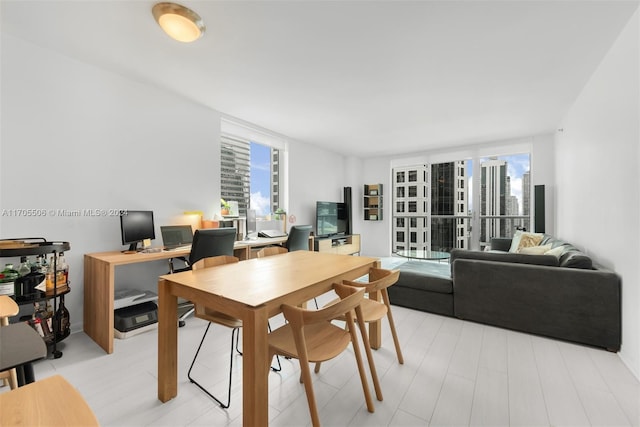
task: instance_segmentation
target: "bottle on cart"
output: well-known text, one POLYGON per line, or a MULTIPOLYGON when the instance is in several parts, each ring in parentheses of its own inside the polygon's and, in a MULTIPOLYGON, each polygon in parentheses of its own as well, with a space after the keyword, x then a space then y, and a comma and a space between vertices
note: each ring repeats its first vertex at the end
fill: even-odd
POLYGON ((13 264, 7 263, 4 270, 0 274, 0 295, 12 296, 16 295, 16 286, 15 284, 16 280, 19 276, 18 272, 13 268, 13 264))
POLYGON ((31 272, 31 268, 28 261, 26 256, 22 256, 20 261, 20 265, 18 269, 19 276, 21 277, 26 275, 30 273, 31 272))
POLYGON ((44 255, 38 255, 38 260, 37 264, 39 264, 39 272, 46 275, 46 274, 48 270, 48 266, 46 258, 44 255))
POLYGON ((61 296, 60 299, 60 306, 59 306, 55 316, 56 324, 56 333, 58 340, 64 339, 66 337, 70 334, 70 315, 64 303, 64 296, 61 296))
POLYGON ((34 306, 33 322, 36 330, 44 339, 47 342, 51 342, 54 338, 52 328, 52 318, 49 311, 44 307, 35 301, 34 306))
POLYGON ((60 252, 57 262, 57 287, 68 285, 68 275, 69 267, 64 256, 64 252, 60 252))
POLYGON ((52 256, 49 260, 48 265, 47 263, 46 280, 46 291, 51 291, 53 290, 55 285, 56 275, 55 264, 52 256))

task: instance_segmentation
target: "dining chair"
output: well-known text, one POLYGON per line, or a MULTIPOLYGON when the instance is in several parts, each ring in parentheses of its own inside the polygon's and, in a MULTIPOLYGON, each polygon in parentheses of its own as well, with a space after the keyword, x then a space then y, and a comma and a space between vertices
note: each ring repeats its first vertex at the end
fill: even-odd
POLYGON ((100 425, 93 411, 77 388, 72 385, 63 377, 59 375, 54 375, 20 387, 14 390, 0 394, 0 425, 18 427, 51 426, 55 425, 64 426, 78 426, 87 427, 100 425))
MULTIPOLYGON (((360 282, 344 280, 342 284, 356 288, 364 289, 367 294, 374 292, 380 292, 382 298, 382 302, 368 298, 364 298, 361 304, 364 322, 369 323, 377 321, 387 316, 392 335, 399 364, 403 364, 404 360, 396 330, 387 289, 398 281, 400 271, 377 268, 370 268, 368 282, 360 282)), ((315 367, 315 373, 319 372, 321 363, 317 363, 315 367)), ((340 300, 337 299, 328 303, 327 306, 334 304, 340 300)), ((345 316, 339 316, 337 320, 346 321, 345 316)))
MULTIPOLYGON (((0 298, 0 327, 7 326, 9 323, 9 317, 13 317, 19 313, 19 307, 13 299, 3 294, 0 298)), ((12 390, 18 387, 17 372, 15 368, 14 368, 0 372, 0 377, 6 386, 7 382, 11 390, 12 390)))
POLYGON ((276 255, 286 253, 288 252, 287 248, 280 246, 271 246, 260 249, 256 254, 257 258, 264 258, 264 257, 276 255))
MULTIPOLYGON (((234 256, 234 243, 236 239, 236 228, 228 228, 206 229, 196 230, 194 234, 190 254, 188 260, 183 257, 169 258, 169 274, 191 270, 193 265, 203 258, 223 255, 234 256), (174 262, 177 258, 185 263, 185 267, 181 268, 175 268, 174 262)), ((185 325, 185 321, 194 311, 193 304, 187 301, 183 301, 178 305, 182 313, 178 319, 180 328, 185 325)))
POLYGON ((334 283, 333 288, 341 299, 331 306, 318 310, 309 310, 285 304, 280 307, 288 323, 268 334, 269 358, 279 355, 299 359, 301 371, 300 380, 304 385, 313 426, 319 426, 320 424, 310 372, 309 363, 328 361, 339 355, 352 343, 368 411, 373 413, 375 410, 369 388, 357 337, 353 313, 354 311, 367 355, 377 399, 382 402, 383 398, 370 348, 360 304, 363 300, 364 290, 334 283), (337 316, 344 316, 349 326, 346 330, 331 323, 337 316))
MULTIPOLYGON (((238 349, 239 337, 239 330, 242 326, 241 320, 217 311, 212 310, 205 306, 200 304, 195 304, 194 311, 195 317, 202 319, 208 322, 207 326, 188 371, 187 375, 189 380, 217 402, 221 407, 226 409, 230 406, 232 375, 234 352, 234 346, 239 355, 243 353, 238 349), (192 377, 191 373, 212 323, 215 323, 232 329, 231 340, 228 392, 226 403, 224 403, 216 397, 192 377)), ((204 258, 196 262, 192 266, 192 270, 196 271, 201 269, 240 262, 237 257, 224 255, 219 256, 204 258)), ((278 368, 272 367, 273 371, 281 371, 281 366, 278 358, 278 368)))

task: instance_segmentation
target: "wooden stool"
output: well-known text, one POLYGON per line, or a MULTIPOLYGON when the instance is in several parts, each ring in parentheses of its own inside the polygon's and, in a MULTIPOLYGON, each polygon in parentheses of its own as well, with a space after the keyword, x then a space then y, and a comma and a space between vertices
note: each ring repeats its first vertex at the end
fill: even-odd
POLYGON ((0 426, 70 426, 74 425, 81 426, 99 426, 98 420, 93 412, 77 389, 59 375, 51 377, 26 385, 11 391, 0 394, 0 426))
MULTIPOLYGON (((19 311, 19 307, 12 298, 4 295, 0 297, 0 327, 7 326, 9 322, 9 317, 17 315, 19 311)), ((15 368, 0 372, 0 379, 2 379, 5 385, 8 384, 12 390, 18 387, 17 374, 15 368)))

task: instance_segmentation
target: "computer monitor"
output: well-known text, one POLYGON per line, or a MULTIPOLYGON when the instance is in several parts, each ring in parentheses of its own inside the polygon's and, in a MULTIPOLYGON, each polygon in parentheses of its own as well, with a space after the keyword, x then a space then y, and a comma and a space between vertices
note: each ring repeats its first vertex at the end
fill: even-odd
POLYGON ((248 209, 247 211, 246 230, 246 236, 248 237, 250 236, 254 237, 257 232, 256 215, 256 210, 252 209, 248 209))
POLYGON ((120 217, 122 244, 125 245, 129 245, 129 251, 138 251, 138 242, 141 242, 146 239, 155 239, 155 229, 153 215, 153 211, 135 211, 127 210, 121 212, 120 217))

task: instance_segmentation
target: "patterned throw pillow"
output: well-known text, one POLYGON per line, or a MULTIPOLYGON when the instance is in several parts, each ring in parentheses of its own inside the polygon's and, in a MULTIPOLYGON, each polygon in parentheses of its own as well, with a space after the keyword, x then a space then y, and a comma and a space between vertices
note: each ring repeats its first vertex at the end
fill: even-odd
POLYGON ((544 233, 535 233, 523 232, 518 230, 514 234, 509 252, 516 253, 520 251, 520 249, 527 247, 538 246, 544 237, 544 233))
POLYGON ((519 249, 518 253, 522 254, 537 255, 542 255, 546 254, 550 249, 551 251, 551 244, 547 244, 549 245, 534 246, 526 247, 519 249))

